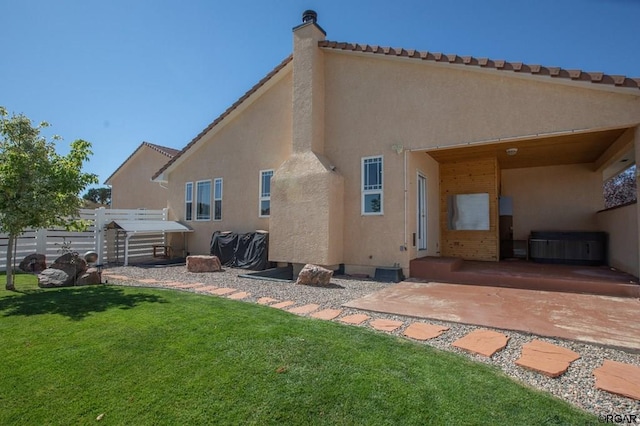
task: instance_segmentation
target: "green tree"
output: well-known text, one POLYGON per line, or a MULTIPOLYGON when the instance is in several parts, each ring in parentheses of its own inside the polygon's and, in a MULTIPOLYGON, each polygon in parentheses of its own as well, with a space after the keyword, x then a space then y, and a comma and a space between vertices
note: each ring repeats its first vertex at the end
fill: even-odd
POLYGON ((91 188, 83 195, 83 199, 96 203, 106 205, 110 205, 111 201, 111 189, 107 187, 102 187, 98 188, 91 188))
POLYGON ((12 264, 12 248, 17 237, 29 228, 39 228, 55 226, 64 226, 70 229, 82 227, 82 223, 75 219, 82 202, 78 195, 89 185, 97 182, 97 177, 93 174, 82 172, 83 163, 89 159, 91 144, 83 140, 77 140, 70 144, 70 152, 63 156, 55 152, 55 141, 62 139, 56 135, 49 140, 40 135, 41 130, 49 126, 45 121, 35 127, 29 118, 21 114, 9 116, 5 108, 0 106, 0 231, 9 234, 6 259, 7 269, 6 290, 14 290, 12 264))

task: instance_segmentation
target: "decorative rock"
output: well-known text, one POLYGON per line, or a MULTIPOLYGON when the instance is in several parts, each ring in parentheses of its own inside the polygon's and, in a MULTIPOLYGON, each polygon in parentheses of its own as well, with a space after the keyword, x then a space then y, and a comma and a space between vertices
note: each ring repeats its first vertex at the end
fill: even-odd
POLYGON ((46 259, 45 255, 35 253, 27 256, 21 261, 19 265, 19 269, 25 272, 29 273, 38 274, 47 269, 46 263, 46 259))
POLYGON ((42 288, 61 287, 72 285, 75 277, 70 277, 64 270, 51 268, 47 268, 38 275, 38 286, 42 288))
POLYGON ((300 272, 297 279, 296 284, 307 285, 324 286, 328 286, 333 275, 333 271, 319 266, 310 264, 306 264, 300 272))
POLYGON ((101 284, 101 274, 99 273, 97 268, 90 268, 77 279, 76 285, 88 285, 101 284))
POLYGON ((581 357, 575 352, 565 348, 536 339, 523 345, 522 354, 520 358, 514 362, 519 366, 533 370, 554 378, 559 376, 566 372, 572 362, 581 357))
POLYGON ((427 340, 438 337, 443 333, 449 329, 449 327, 440 326, 431 324, 423 323, 413 323, 405 329, 404 334, 406 336, 413 339, 422 341, 427 340))
POLYGON ((452 343, 452 346, 488 357, 490 357, 495 353, 505 348, 509 339, 506 335, 494 331, 486 330, 476 330, 472 332, 452 343))
POLYGON ((625 396, 640 401, 640 367, 606 359, 601 367, 595 369, 593 373, 596 379, 595 388, 603 390, 612 393, 625 396))
POLYGON ((196 273, 207 272, 218 272, 222 270, 221 264, 219 259, 217 256, 203 255, 194 255, 190 256, 187 256, 186 261, 187 271, 196 273))
POLYGON ((48 268, 53 269, 57 269, 65 271, 69 276, 74 278, 78 277, 82 274, 87 271, 87 264, 85 260, 77 255, 73 253, 66 253, 55 260, 53 264, 48 268))

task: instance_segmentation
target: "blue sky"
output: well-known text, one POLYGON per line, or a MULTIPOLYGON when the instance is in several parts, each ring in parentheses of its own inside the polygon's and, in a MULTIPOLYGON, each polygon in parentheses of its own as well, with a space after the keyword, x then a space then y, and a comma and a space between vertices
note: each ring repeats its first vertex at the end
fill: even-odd
POLYGON ((94 154, 85 170, 97 174, 101 183, 144 141, 180 149, 288 55, 292 48, 292 28, 300 23, 303 10, 316 9, 319 23, 327 33, 327 39, 489 58, 640 77, 639 30, 640 0, 538 0, 534 1, 498 0, 433 1, 321 0, 113 0, 103 1, 73 0, 0 0, 0 29, 3 39, 0 60, 0 103, 11 112, 23 113, 36 122, 47 120, 52 126, 49 133, 61 135, 65 140, 57 144, 59 153, 65 153, 71 140, 81 138, 92 142, 94 154))

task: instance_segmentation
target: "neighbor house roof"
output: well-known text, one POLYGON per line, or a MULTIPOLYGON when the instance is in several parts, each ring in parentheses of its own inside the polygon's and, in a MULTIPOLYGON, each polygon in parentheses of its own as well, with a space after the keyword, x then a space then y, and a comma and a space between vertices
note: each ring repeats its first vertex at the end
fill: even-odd
POLYGON ((145 141, 141 143, 138 147, 105 181, 105 184, 109 184, 108 182, 112 179, 125 164, 138 152, 144 147, 148 147, 166 156, 171 159, 180 152, 179 150, 155 144, 150 143, 145 141))
POLYGON ((411 49, 384 47, 370 45, 331 41, 324 40, 317 44, 322 48, 373 54, 412 58, 419 60, 430 61, 442 63, 457 64, 464 66, 468 66, 527 74, 594 83, 594 84, 611 85, 619 87, 626 87, 640 89, 640 78, 631 78, 621 75, 608 75, 601 72, 586 72, 574 69, 569 70, 558 67, 547 67, 539 65, 527 64, 520 62, 511 62, 486 58, 478 58, 470 56, 459 56, 455 54, 445 54, 411 49))
POLYGON ((157 172, 153 175, 152 180, 156 179, 159 176, 195 144, 206 134, 226 118, 231 113, 263 86, 288 64, 292 61, 292 55, 290 55, 278 65, 262 79, 242 96, 203 130, 157 172))

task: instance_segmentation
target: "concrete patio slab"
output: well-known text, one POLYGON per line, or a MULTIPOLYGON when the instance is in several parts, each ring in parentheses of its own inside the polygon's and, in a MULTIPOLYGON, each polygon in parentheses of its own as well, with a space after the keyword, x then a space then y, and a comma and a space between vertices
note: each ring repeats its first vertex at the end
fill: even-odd
POLYGON ((488 357, 505 348, 510 337, 498 332, 489 330, 476 330, 453 342, 452 346, 462 349, 466 351, 479 354, 488 357))
POLYGON ((289 310, 289 312, 296 314, 302 314, 300 315, 308 314, 317 310, 320 306, 321 305, 315 304, 309 304, 297 307, 296 307, 289 310))
POLYGON ((405 330, 403 334, 407 337, 417 340, 423 341, 435 338, 439 336, 450 328, 448 327, 418 322, 409 325, 405 330))
POLYGON ((625 396, 640 401, 640 367, 610 360, 605 360, 602 366, 594 370, 594 375, 596 379, 595 387, 597 388, 612 393, 625 396))
POLYGON ((347 307, 372 311, 477 325, 496 328, 521 331, 542 336, 561 338, 636 350, 640 350, 640 299, 493 287, 435 283, 402 282, 348 303, 347 307))
POLYGON ((331 320, 339 316, 343 311, 340 309, 324 309, 326 310, 319 311, 311 314, 310 316, 314 318, 326 320, 331 320))
POLYGON ((340 321, 347 324, 357 325, 361 324, 371 318, 367 315, 363 314, 352 314, 354 315, 349 315, 339 319, 339 321, 340 321))
POLYGON ((572 362, 580 358, 579 354, 569 349, 536 339, 523 345, 521 357, 515 361, 516 365, 533 370, 550 377, 557 377, 565 373, 572 362))
POLYGON ((368 324, 373 328, 379 331, 392 332, 400 327, 404 324, 402 321, 391 320, 385 319, 375 319, 368 324))

